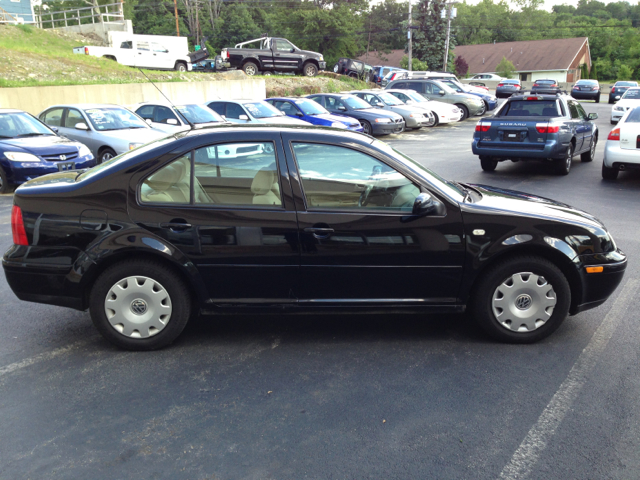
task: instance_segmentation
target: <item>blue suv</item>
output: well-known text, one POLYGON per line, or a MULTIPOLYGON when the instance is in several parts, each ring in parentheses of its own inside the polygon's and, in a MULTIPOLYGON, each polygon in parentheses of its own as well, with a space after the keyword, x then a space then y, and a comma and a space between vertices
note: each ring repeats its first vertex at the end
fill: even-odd
POLYGON ((6 193, 10 191, 13 185, 18 185, 37 177, 54 172, 88 168, 96 165, 96 161, 89 148, 82 144, 58 135, 55 131, 28 113, 13 109, 0 109, 0 193, 6 193))
POLYGON ((288 116, 306 121, 314 125, 348 129, 352 131, 363 132, 363 126, 357 121, 352 118, 340 115, 332 114, 316 102, 307 98, 272 98, 264 100, 288 116))

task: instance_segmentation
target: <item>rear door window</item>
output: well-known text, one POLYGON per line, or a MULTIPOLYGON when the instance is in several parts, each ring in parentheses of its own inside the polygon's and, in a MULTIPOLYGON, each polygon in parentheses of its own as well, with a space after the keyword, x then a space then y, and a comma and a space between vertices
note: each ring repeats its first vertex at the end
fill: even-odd
POLYGON ((62 108, 55 108, 48 111, 39 118, 46 124, 51 126, 55 126, 59 127, 62 126, 61 124, 63 112, 64 109, 62 108))

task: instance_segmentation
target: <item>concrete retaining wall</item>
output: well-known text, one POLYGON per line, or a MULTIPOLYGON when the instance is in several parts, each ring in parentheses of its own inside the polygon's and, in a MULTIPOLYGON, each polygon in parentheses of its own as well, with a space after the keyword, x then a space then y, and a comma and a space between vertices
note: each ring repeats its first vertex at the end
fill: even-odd
MULTIPOLYGON (((0 88, 0 108, 16 108, 36 115, 51 105, 81 103, 109 103, 127 106, 146 101, 166 101, 154 86, 149 83, 133 84, 91 85, 12 88, 0 88)), ((266 89, 264 79, 246 79, 244 80, 226 80, 202 82, 156 83, 158 87, 174 103, 201 103, 217 99, 247 99, 256 100, 266 98, 266 89)))

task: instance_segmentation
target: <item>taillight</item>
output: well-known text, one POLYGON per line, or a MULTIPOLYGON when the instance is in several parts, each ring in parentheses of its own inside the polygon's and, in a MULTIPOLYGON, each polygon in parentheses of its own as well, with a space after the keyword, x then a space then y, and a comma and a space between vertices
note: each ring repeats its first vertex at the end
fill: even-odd
POLYGON ((221 52, 221 58, 226 59, 230 58, 228 56, 228 51, 225 49, 224 48, 221 52))
POLYGON ((490 129, 491 125, 490 123, 480 123, 480 122, 476 124, 475 131, 478 132, 486 132, 490 129))
POLYGON ((598 90, 598 87, 592 87, 592 91, 594 91, 598 90))
POLYGON ((531 97, 526 97, 525 100, 530 101, 536 101, 540 99, 539 97, 535 96, 529 96, 531 97))
POLYGON ((576 90, 580 88, 576 85, 575 84, 572 88, 572 89, 576 90))
POLYGON ((553 84, 551 85, 549 86, 551 87, 557 87, 557 84, 553 84))
POLYGON ((539 85, 535 83, 534 82, 533 87, 538 87, 539 85))
POLYGON ((84 48, 84 53, 87 55, 89 55, 89 48, 87 47, 84 48))
POLYGON ((24 226, 21 209, 17 206, 13 205, 11 217, 11 223, 13 238, 13 243, 16 245, 22 245, 27 246, 28 242, 26 232, 24 226))
POLYGON ((620 129, 621 128, 617 127, 613 129, 608 136, 607 140, 618 141, 620 140, 620 129))
POLYGON ((502 83, 501 83, 500 83, 496 86, 498 87, 502 87, 506 85, 502 83))
POLYGON ((536 128, 537 132, 542 134, 551 133, 555 133, 559 132, 560 125, 556 125, 543 123, 538 123, 537 125, 536 123, 536 128))
POLYGON ((616 89, 615 91, 615 87, 614 86, 611 90, 611 93, 615 93, 616 89))

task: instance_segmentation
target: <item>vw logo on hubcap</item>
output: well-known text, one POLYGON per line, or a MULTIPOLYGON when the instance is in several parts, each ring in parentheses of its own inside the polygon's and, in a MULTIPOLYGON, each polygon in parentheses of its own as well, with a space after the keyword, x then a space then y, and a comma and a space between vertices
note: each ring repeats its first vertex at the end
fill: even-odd
POLYGON ((532 304, 532 299, 529 295, 525 294, 521 294, 523 295, 518 296, 515 301, 515 306, 520 310, 525 310, 529 308, 532 304))
POLYGON ((131 303, 130 307, 132 312, 137 315, 143 315, 147 310, 147 304, 144 300, 140 299, 136 299, 131 303))

